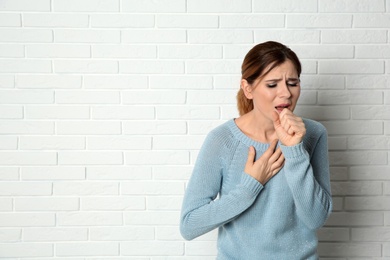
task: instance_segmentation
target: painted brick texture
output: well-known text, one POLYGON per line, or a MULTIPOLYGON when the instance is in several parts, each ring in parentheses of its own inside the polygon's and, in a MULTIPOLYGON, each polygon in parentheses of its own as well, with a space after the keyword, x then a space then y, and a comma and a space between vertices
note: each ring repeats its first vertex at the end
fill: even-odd
POLYGON ((58 259, 89 260, 95 259, 128 260, 212 260, 216 254, 216 230, 190 242, 182 240, 178 229, 181 201, 199 149, 207 133, 213 128, 238 114, 235 105, 235 95, 239 87, 241 61, 247 52, 254 44, 269 40, 281 41, 293 49, 301 59, 303 66, 301 97, 296 111, 299 115, 321 121, 328 130, 334 211, 324 227, 319 232, 319 255, 322 260, 390 260, 390 0, 213 0, 99 0, 0 0, 0 258, 16 260, 58 259))

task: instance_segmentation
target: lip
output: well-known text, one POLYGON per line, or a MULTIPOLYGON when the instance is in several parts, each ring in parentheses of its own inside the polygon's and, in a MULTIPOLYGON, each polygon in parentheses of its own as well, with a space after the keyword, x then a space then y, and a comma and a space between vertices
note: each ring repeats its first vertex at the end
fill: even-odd
POLYGON ((280 112, 285 108, 290 109, 291 104, 286 103, 284 104, 280 104, 276 106, 275 105, 275 109, 279 112, 280 112))

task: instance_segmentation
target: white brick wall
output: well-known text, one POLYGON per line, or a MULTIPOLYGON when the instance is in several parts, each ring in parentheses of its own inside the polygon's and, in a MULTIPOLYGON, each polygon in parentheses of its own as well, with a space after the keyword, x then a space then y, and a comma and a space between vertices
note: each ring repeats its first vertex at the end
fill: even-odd
POLYGON ((328 128, 334 211, 325 227, 319 231, 321 260, 390 259, 390 32, 390 0, 213 0, 0 0, 0 258, 27 260, 68 258, 75 260, 100 259, 120 260, 214 259, 216 232, 212 232, 190 242, 185 242, 179 234, 178 223, 182 197, 198 151, 208 131, 232 117, 236 117, 235 94, 239 86, 241 62, 247 51, 256 43, 268 40, 282 41, 296 51, 303 63, 302 94, 297 111, 300 115, 321 121, 328 128))

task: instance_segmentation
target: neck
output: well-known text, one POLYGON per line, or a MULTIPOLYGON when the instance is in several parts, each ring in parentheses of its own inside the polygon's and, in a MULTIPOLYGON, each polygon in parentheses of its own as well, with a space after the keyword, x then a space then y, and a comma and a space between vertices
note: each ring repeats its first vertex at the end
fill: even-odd
POLYGON ((235 121, 240 130, 253 140, 264 143, 269 143, 276 139, 277 139, 276 133, 274 127, 272 120, 270 120, 263 116, 256 114, 254 110, 242 116, 235 121))

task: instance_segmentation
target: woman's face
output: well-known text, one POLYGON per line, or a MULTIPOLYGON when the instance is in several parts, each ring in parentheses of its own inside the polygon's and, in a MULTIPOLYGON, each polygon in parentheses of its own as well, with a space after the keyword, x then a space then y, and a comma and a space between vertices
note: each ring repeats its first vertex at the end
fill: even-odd
POLYGON ((244 92, 248 98, 253 99, 254 109, 257 114, 261 114, 266 118, 272 120, 272 112, 276 110, 280 113, 285 108, 286 108, 293 112, 300 94, 300 81, 296 70, 293 64, 289 59, 287 61, 274 68, 265 76, 259 79, 256 79, 250 86, 245 79, 242 83, 244 88, 244 92))

